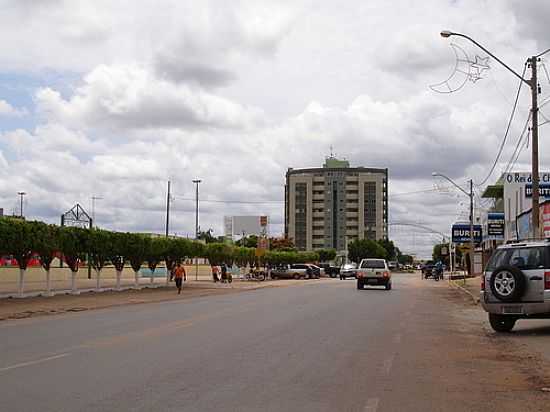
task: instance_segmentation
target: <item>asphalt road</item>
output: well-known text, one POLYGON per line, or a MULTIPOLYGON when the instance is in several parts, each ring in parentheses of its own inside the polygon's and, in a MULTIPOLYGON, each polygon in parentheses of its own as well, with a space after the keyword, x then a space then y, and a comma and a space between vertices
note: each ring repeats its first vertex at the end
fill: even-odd
MULTIPOLYGON (((502 390, 497 399, 486 399, 497 385, 491 376, 482 377, 484 359, 471 360, 469 346, 478 344, 486 336, 471 330, 467 317, 458 318, 450 313, 457 309, 443 297, 447 290, 443 282, 421 281, 415 276, 395 275, 393 290, 356 290, 354 281, 324 280, 298 286, 264 289, 236 294, 131 306, 42 318, 4 322, 0 326, 0 411, 287 411, 463 411, 519 410, 517 402, 523 396, 532 396, 521 384, 509 394, 502 390), (492 386, 485 390, 482 383, 488 380, 492 386)), ((535 403, 529 410, 537 410, 535 403)))

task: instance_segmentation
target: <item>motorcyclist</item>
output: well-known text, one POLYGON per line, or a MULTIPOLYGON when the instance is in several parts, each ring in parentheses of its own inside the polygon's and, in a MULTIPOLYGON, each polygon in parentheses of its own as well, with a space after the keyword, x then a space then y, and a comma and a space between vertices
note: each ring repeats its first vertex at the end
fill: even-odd
POLYGON ((443 270, 444 266, 441 260, 438 260, 434 266, 434 274, 437 278, 438 281, 440 279, 438 278, 443 278, 443 270))

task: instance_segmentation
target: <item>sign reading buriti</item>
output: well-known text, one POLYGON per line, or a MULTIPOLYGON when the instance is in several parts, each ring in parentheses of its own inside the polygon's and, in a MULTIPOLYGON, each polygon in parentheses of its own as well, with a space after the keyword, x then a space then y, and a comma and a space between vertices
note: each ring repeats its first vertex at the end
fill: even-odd
MULTIPOLYGON (((470 241, 470 224, 454 224, 452 227, 452 239, 453 243, 466 243, 470 241)), ((480 243, 482 239, 482 229, 481 225, 473 225, 474 243, 480 243)))

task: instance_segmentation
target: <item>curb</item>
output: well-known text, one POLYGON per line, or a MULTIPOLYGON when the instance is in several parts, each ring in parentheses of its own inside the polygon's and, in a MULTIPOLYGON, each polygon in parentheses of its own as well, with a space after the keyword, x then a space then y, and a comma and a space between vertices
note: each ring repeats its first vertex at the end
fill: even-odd
POLYGON ((479 297, 474 295, 474 294, 462 286, 458 285, 454 280, 450 280, 449 283, 450 284, 452 288, 458 289, 469 296, 472 300, 475 305, 478 305, 480 301, 479 297))

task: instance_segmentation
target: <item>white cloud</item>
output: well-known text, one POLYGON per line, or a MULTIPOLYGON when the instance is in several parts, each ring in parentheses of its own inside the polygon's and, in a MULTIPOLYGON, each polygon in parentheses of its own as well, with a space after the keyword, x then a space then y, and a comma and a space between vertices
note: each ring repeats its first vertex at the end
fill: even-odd
POLYGON ((25 116, 28 114, 27 110, 23 108, 24 109, 19 109, 15 108, 6 101, 4 100, 0 100, 0 116, 11 117, 15 117, 17 118, 25 116))

